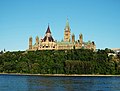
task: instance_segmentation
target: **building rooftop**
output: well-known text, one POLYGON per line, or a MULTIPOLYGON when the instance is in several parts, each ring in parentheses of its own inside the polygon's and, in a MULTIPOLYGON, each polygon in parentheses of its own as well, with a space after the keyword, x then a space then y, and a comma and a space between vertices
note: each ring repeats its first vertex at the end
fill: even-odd
POLYGON ((47 33, 51 33, 49 26, 49 24, 46 32, 47 35, 47 33))

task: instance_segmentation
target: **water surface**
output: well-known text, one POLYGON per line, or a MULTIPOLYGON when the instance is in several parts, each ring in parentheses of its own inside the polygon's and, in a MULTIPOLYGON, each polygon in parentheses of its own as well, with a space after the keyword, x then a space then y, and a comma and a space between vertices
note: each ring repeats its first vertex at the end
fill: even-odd
POLYGON ((84 76, 80 77, 56 77, 40 76, 27 76, 11 75, 0 75, 0 91, 120 91, 120 77, 105 77, 107 76, 99 77, 94 77, 90 76, 88 77, 84 76))

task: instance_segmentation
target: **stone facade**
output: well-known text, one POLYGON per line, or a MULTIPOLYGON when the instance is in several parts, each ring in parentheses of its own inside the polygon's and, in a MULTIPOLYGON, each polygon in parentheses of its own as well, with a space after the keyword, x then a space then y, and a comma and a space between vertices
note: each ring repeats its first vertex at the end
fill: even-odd
POLYGON ((95 50, 96 48, 96 46, 93 40, 91 43, 90 41, 86 42, 83 41, 83 36, 81 33, 79 36, 79 40, 77 41, 75 41, 75 36, 73 33, 71 37, 71 32, 68 20, 68 18, 66 24, 64 31, 64 40, 60 42, 55 41, 52 36, 49 25, 48 26, 46 33, 44 37, 44 38, 39 39, 38 35, 36 38, 36 42, 33 46, 32 41, 33 43, 32 38, 31 36, 29 39, 29 49, 28 49, 29 51, 40 50, 60 50, 71 49, 75 48, 76 49, 82 49, 80 48, 87 49, 91 49, 95 50))

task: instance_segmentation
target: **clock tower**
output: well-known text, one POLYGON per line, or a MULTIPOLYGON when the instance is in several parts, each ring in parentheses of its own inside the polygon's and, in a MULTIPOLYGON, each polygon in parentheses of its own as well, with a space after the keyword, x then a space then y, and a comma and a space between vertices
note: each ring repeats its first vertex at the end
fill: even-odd
POLYGON ((66 25, 64 31, 64 41, 66 42, 70 42, 70 34, 71 36, 70 32, 70 28, 69 23, 67 18, 66 25))

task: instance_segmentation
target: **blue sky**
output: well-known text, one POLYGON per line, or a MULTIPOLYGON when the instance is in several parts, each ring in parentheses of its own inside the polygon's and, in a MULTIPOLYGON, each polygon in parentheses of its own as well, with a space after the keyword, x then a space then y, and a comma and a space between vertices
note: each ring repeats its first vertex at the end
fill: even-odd
POLYGON ((0 50, 6 49, 11 51, 18 50, 26 50, 28 47, 28 40, 30 36, 32 36, 35 43, 35 37, 38 36, 44 37, 47 28, 49 23, 51 30, 53 36, 55 40, 62 40, 64 35, 64 29, 66 22, 67 17, 68 17, 70 26, 71 28, 71 33, 74 33, 77 41, 80 33, 82 33, 84 38, 85 43, 86 42, 90 40, 95 41, 97 48, 120 48, 120 0, 0 0, 0 50))

